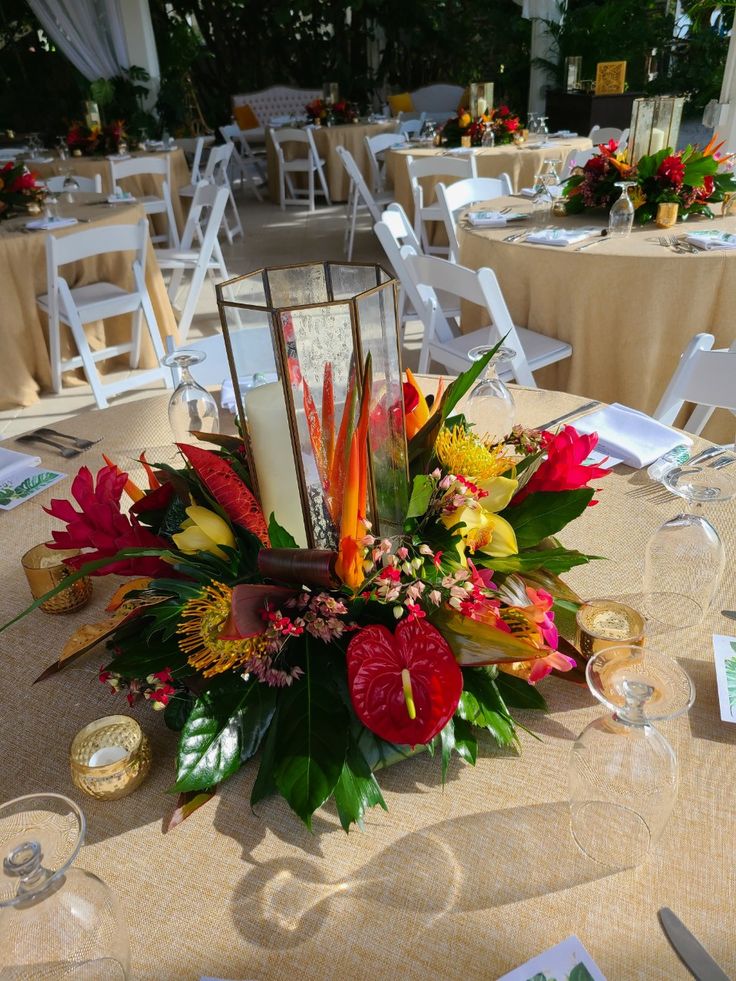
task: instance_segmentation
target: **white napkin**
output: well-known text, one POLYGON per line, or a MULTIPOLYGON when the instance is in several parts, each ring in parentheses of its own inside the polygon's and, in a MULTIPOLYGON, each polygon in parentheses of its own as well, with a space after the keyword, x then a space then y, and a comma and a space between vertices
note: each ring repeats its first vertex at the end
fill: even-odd
POLYGON ((560 130, 555 133, 549 134, 551 138, 563 138, 561 139, 577 138, 578 133, 572 131, 566 130, 560 130))
POLYGON ((507 225, 508 216, 498 211, 480 211, 476 212, 468 212, 467 219, 470 224, 479 227, 503 227, 507 225))
POLYGON ((106 156, 106 159, 113 161, 120 161, 130 159, 131 155, 128 153, 124 154, 111 154, 106 156))
POLYGON ((465 147, 461 146, 461 147, 450 148, 446 150, 446 153, 451 154, 464 154, 473 153, 476 148, 472 147, 465 147))
POLYGON ((595 432, 600 436, 596 449, 618 457, 627 465, 637 469, 649 466, 654 461, 680 444, 692 445, 692 440, 686 435, 662 424, 646 414, 614 402, 571 423, 578 432, 589 434, 595 432))
POLYGON ((729 250, 736 249, 736 234, 726 232, 713 229, 699 232, 692 232, 686 236, 686 241, 699 248, 705 250, 729 250))
POLYGON ((25 224, 27 228, 35 230, 53 230, 74 225, 78 223, 76 218, 71 217, 69 218, 47 218, 37 219, 25 224))
POLYGON ((534 232, 530 234, 526 237, 525 242, 535 244, 541 244, 550 246, 563 247, 579 242, 599 232, 599 229, 593 228, 584 228, 580 229, 550 229, 534 232))
POLYGON ((37 156, 29 158, 28 163, 31 164, 45 164, 53 161, 55 159, 51 156, 37 156))
POLYGON ((108 204, 127 204, 135 202, 136 198, 130 193, 122 195, 112 195, 106 198, 108 204))

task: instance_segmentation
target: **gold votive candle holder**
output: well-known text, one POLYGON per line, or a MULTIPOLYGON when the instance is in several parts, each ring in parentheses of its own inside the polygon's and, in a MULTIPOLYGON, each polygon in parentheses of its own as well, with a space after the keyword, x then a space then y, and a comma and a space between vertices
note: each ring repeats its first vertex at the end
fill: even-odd
MULTIPOLYGON (((39 598, 61 583, 72 571, 65 563, 65 559, 80 555, 79 549, 51 549, 45 544, 40 544, 33 547, 22 556, 21 562, 34 599, 39 598)), ((83 577, 40 605, 40 609, 49 614, 60 614, 72 612, 84 606, 90 599, 92 592, 92 583, 90 577, 83 577)))
POLYGON ((677 222, 679 210, 679 204, 664 202, 658 205, 655 221, 656 227, 665 228, 669 228, 674 226, 677 222))
POLYGON ((461 138, 461 147, 466 148, 470 148, 472 144, 470 136, 463 135, 461 138))
POLYGON ((602 650, 615 647, 643 645, 644 639, 645 618, 637 610, 614 600, 604 598, 587 601, 579 609, 576 616, 576 647, 586 659, 602 650))
POLYGON ((72 781, 76 787, 91 797, 100 800, 114 800, 132 793, 143 781, 149 772, 151 764, 151 751, 149 742, 136 721, 129 716, 115 715, 99 719, 87 725, 74 736, 70 749, 70 762, 72 781))

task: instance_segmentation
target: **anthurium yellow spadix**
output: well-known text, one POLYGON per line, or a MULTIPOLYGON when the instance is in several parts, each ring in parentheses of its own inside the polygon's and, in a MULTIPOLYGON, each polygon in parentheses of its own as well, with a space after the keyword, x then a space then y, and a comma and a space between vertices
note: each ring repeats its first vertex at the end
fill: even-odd
POLYGON ((222 559, 226 559, 227 555, 220 546, 235 547, 235 540, 230 526, 216 513, 206 508, 199 506, 192 506, 186 509, 187 519, 182 525, 182 529, 179 533, 172 536, 174 542, 178 549, 187 554, 194 554, 198 552, 208 552, 222 559))

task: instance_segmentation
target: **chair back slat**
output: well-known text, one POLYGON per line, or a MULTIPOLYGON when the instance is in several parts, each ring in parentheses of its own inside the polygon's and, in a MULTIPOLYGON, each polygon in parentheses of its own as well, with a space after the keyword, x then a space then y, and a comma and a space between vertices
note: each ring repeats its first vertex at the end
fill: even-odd
POLYGON ((46 248, 54 267, 58 267, 87 258, 114 252, 136 252, 139 258, 145 252, 148 230, 147 219, 141 219, 136 225, 112 225, 69 233, 63 236, 47 235, 46 248))

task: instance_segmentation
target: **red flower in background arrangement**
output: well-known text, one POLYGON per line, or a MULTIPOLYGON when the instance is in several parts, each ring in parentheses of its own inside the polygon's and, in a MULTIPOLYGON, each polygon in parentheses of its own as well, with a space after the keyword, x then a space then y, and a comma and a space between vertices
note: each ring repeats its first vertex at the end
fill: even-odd
POLYGON ((702 201, 705 201, 709 199, 713 193, 715 188, 715 183, 712 175, 705 175, 703 179, 703 186, 696 189, 696 198, 702 201))
MULTIPOLYGON (((142 526, 136 518, 123 514, 120 509, 123 488, 128 478, 127 474, 108 466, 98 472, 96 482, 88 468, 82 467, 72 483, 71 493, 82 510, 77 511, 69 500, 54 499, 45 511, 66 524, 66 531, 52 531, 54 541, 50 548, 92 550, 64 561, 77 569, 89 561, 113 556, 123 548, 153 548, 166 551, 168 543, 142 526)), ((125 576, 170 576, 172 571, 169 565, 157 557, 134 556, 109 564, 91 575, 103 575, 114 573, 125 576)))
POLYGON ((685 171, 685 167, 680 156, 676 154, 665 158, 660 165, 657 171, 657 176, 661 179, 669 182, 673 187, 678 188, 682 186, 684 179, 685 171))
MULTIPOLYGON (((546 458, 520 492, 514 498, 511 505, 518 504, 531 493, 543 491, 558 491, 573 490, 585 486, 592 480, 608 476, 609 470, 594 466, 584 466, 583 462, 594 448, 598 440, 597 434, 580 434, 571 426, 567 426, 557 434, 545 432, 543 436, 546 458)), ((598 502, 590 501, 591 505, 598 502)))

